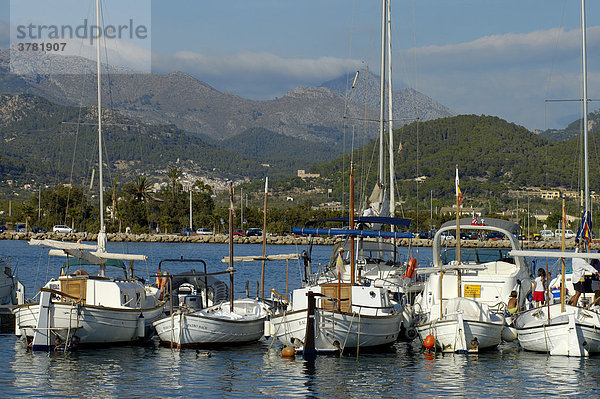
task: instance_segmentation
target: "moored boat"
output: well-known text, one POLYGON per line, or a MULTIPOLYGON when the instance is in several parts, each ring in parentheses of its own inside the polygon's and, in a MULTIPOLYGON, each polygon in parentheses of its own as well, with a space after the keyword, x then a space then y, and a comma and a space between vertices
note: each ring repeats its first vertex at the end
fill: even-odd
MULTIPOLYGON (((464 352, 492 348, 501 343, 505 322, 506 305, 512 290, 517 292, 519 308, 523 308, 526 297, 531 290, 529 272, 523 258, 519 256, 509 257, 501 249, 474 249, 470 255, 466 250, 460 264, 457 259, 444 258, 441 253, 441 237, 443 233, 456 228, 453 221, 446 223, 436 234, 433 244, 434 266, 428 270, 420 270, 419 273, 429 273, 424 290, 415 300, 415 324, 420 337, 424 341, 427 336, 433 334, 437 348, 446 352, 464 352)), ((510 241, 512 248, 519 249, 518 241, 512 231, 519 226, 510 222, 489 218, 485 220, 485 225, 472 225, 470 219, 464 217, 460 222, 460 230, 493 231, 501 233, 510 241)))
POLYGON ((219 344, 242 344, 257 341, 264 336, 264 321, 267 314, 267 307, 263 302, 248 298, 233 300, 233 310, 231 310, 229 300, 205 309, 197 310, 191 312, 181 309, 170 316, 155 321, 154 325, 161 342, 179 348, 195 347, 219 344))

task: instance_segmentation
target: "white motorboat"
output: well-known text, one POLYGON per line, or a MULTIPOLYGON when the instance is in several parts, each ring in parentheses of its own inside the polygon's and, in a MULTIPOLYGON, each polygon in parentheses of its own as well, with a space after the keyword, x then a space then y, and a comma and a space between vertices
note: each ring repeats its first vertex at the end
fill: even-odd
POLYGON ((49 240, 38 241, 33 239, 29 244, 52 246, 51 255, 72 254, 79 257, 66 264, 66 274, 51 280, 40 289, 39 302, 24 303, 16 306, 13 310, 16 322, 15 335, 26 338, 29 346, 35 350, 46 350, 58 347, 70 347, 78 345, 90 345, 134 342, 150 336, 151 323, 163 314, 165 301, 160 300, 162 295, 158 287, 145 286, 137 279, 127 272, 123 263, 119 258, 130 260, 145 259, 146 256, 83 251, 94 245, 60 242, 49 240), (106 265, 121 267, 126 274, 120 279, 105 277, 105 269, 106 265), (82 269, 78 269, 73 273, 69 273, 69 267, 83 267, 92 264, 100 265, 100 273, 92 276, 82 269))
POLYGON ((557 303, 529 310, 520 315, 515 322, 520 345, 526 350, 547 353, 551 355, 558 355, 582 357, 600 352, 600 315, 597 310, 592 310, 565 304, 562 312, 560 303, 557 303))
MULTIPOLYGON (((585 357, 591 354, 600 352, 600 311, 597 306, 588 306, 584 307, 584 303, 589 303, 589 299, 582 295, 577 306, 565 304, 567 297, 566 290, 557 303, 553 297, 547 305, 530 309, 520 314, 515 321, 515 326, 521 346, 526 350, 566 356, 585 357)), ((521 256, 567 258, 591 258, 600 259, 600 253, 588 253, 544 251, 512 251, 521 256)), ((558 279, 565 279, 564 286, 569 292, 573 292, 572 276, 570 272, 567 280, 564 273, 558 279)))
MULTIPOLYGON (((187 260, 191 262, 201 262, 204 266, 204 274, 192 274, 194 281, 204 282, 198 295, 182 295, 179 287, 180 295, 179 308, 175 313, 171 307, 170 315, 159 320, 154 323, 155 328, 162 343, 181 348, 220 344, 242 344, 256 341, 264 336, 264 323, 268 310, 267 304, 256 299, 248 298, 233 300, 234 272, 233 235, 229 234, 229 268, 223 272, 208 273, 205 262, 201 260, 187 260), (216 302, 225 283, 217 284, 215 280, 209 284, 208 279, 220 274, 230 274, 230 280, 228 301, 216 302), (196 301, 193 307, 187 306, 189 297, 199 297, 205 300, 196 301)), ((230 202, 229 231, 233 231, 233 188, 230 182, 230 202)), ((190 276, 185 274, 179 274, 180 279, 190 276)))
MULTIPOLYGON (((512 290, 516 291, 520 309, 524 305, 526 297, 531 290, 531 283, 527 266, 521 256, 507 257, 507 250, 487 248, 476 248, 463 251, 461 263, 454 259, 444 259, 441 253, 441 237, 444 232, 456 229, 455 223, 451 221, 443 225, 434 238, 433 247, 434 266, 429 269, 420 269, 418 273, 429 274, 423 292, 415 299, 415 325, 422 341, 430 334, 434 336, 437 349, 447 352, 462 352, 492 348, 501 343, 505 322, 506 305, 512 290)), ((471 220, 463 217, 460 221, 460 230, 483 230, 500 232, 509 240, 513 249, 519 249, 518 241, 512 232, 519 227, 515 223, 489 218, 485 220, 485 225, 471 225, 471 220)), ((451 251, 445 253, 452 255, 451 251)))
POLYGON ((370 286, 352 285, 340 282, 304 287, 292 291, 292 300, 284 312, 271 316, 269 335, 276 338, 285 345, 294 347, 298 350, 304 350, 308 333, 314 340, 314 349, 317 353, 338 352, 347 349, 357 349, 389 345, 397 340, 403 315, 391 305, 386 289, 370 286), (309 306, 309 294, 316 296, 314 306, 309 306), (314 320, 313 328, 306 329, 310 319, 314 320))
POLYGON ((267 307, 263 302, 248 298, 233 300, 233 311, 231 310, 229 301, 201 310, 188 311, 180 307, 180 310, 153 323, 161 342, 167 345, 172 345, 177 348, 181 348, 220 344, 239 344, 257 341, 264 336, 264 321, 267 314, 267 307))

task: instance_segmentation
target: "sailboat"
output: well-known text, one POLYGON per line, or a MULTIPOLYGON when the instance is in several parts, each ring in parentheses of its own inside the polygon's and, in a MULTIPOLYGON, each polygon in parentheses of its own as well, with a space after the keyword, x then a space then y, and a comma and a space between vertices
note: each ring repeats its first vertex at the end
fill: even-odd
MULTIPOLYGON (((494 347, 501 343, 505 326, 506 303, 512 291, 516 291, 520 309, 524 306, 525 300, 531 289, 528 268, 523 258, 518 256, 509 258, 506 250, 483 248, 475 248, 469 251, 463 251, 462 257, 459 250, 442 252, 441 236, 457 228, 454 221, 444 223, 433 239, 433 267, 429 269, 420 269, 420 273, 429 274, 423 291, 415 300, 415 326, 422 341, 430 334, 434 336, 436 347, 445 352, 462 352, 477 351, 494 347)), ((508 238, 513 249, 520 249, 519 244, 513 232, 518 231, 519 227, 516 223, 487 217, 484 224, 473 225, 470 218, 463 218, 458 221, 460 230, 488 231, 499 232, 508 238)))
POLYGON ((407 220, 400 220, 389 216, 394 216, 393 138, 392 134, 391 73, 391 13, 389 0, 382 0, 382 31, 381 62, 379 178, 372 196, 375 207, 361 217, 354 217, 354 183, 352 166, 350 176, 350 217, 338 220, 350 224, 350 229, 292 228, 295 234, 342 235, 350 237, 345 244, 334 247, 329 267, 322 273, 312 274, 310 250, 304 253, 305 266, 303 286, 293 291, 286 310, 271 317, 269 335, 277 338, 285 345, 292 346, 306 354, 325 352, 342 352, 347 349, 356 349, 388 345, 397 340, 402 328, 408 328, 401 303, 388 294, 390 290, 396 292, 401 284, 404 268, 400 269, 397 249, 391 243, 363 241, 362 237, 397 238, 412 237, 407 233, 381 231, 381 223, 405 224, 407 220), (386 65, 388 74, 389 101, 388 105, 390 142, 390 198, 388 202, 383 182, 384 170, 384 134, 386 65), (370 229, 358 229, 356 224, 370 224, 370 229), (382 258, 391 254, 392 260, 382 258))
MULTIPOLYGON (((563 258, 562 266, 560 302, 537 308, 531 309, 519 315, 515 322, 519 341, 522 347, 526 350, 549 353, 551 355, 560 355, 580 357, 586 357, 591 354, 600 352, 600 313, 597 308, 583 307, 582 297, 575 306, 565 303, 566 296, 565 289, 567 282, 565 276, 564 258, 600 259, 600 254, 564 252, 564 229, 563 227, 563 245, 562 252, 536 251, 521 251, 523 256, 539 256, 563 258)), ((583 129, 584 151, 584 190, 585 208, 577 239, 583 243, 584 251, 588 248, 588 243, 591 238, 591 229, 588 162, 588 124, 587 65, 585 0, 581 0, 582 59, 583 69, 582 73, 583 89, 583 129)), ((563 203, 563 224, 565 219, 564 201, 563 203)))
MULTIPOLYGON (((15 335, 26 338, 28 345, 34 350, 44 350, 60 348, 74 348, 80 345, 89 345, 123 343, 133 342, 147 337, 151 330, 151 323, 163 314, 165 302, 158 287, 144 286, 133 274, 133 261, 147 261, 146 255, 110 253, 106 251, 107 238, 104 221, 102 162, 103 149, 102 143, 101 71, 100 48, 100 40, 97 40, 98 131, 99 207, 100 228, 96 245, 48 240, 30 240, 29 245, 42 245, 50 248, 49 255, 67 257, 64 268, 65 274, 51 280, 40 290, 38 303, 21 303, 12 310, 16 320, 15 335), (124 270, 124 276, 119 279, 106 277, 106 266, 114 266, 124 270), (98 275, 92 275, 82 268, 91 265, 99 265, 98 275), (128 270, 123 261, 129 261, 128 270), (71 273, 73 267, 78 269, 71 273)), ((96 0, 96 24, 100 27, 99 0, 96 0)))

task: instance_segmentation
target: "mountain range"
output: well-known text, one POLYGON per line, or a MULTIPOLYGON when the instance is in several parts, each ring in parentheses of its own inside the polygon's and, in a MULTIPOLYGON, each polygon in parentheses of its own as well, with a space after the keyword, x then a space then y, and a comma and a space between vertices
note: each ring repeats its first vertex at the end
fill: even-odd
MULTIPOLYGON (((365 97, 367 106, 366 117, 370 119, 378 119, 379 89, 379 78, 375 75, 362 73, 351 97, 346 96, 345 76, 325 83, 318 87, 299 87, 276 99, 264 101, 246 99, 234 94, 220 92, 206 83, 182 72, 175 72, 167 74, 147 74, 111 67, 106 69, 103 80, 103 95, 106 106, 114 108, 124 115, 147 124, 171 124, 189 133, 203 135, 218 140, 227 139, 254 128, 261 128, 279 134, 318 143, 338 145, 342 142, 345 128, 350 122, 343 117, 365 118, 365 97)), ((93 72, 96 63, 84 58, 49 55, 30 60, 32 71, 42 65, 55 73, 43 75, 14 75, 9 72, 9 50, 0 50, 0 91, 6 93, 28 93, 43 97, 58 104, 91 106, 96 104, 96 78, 93 72)), ((411 89, 402 89, 394 91, 395 119, 412 118, 418 115, 421 121, 454 115, 452 111, 424 95, 411 89)), ((376 124, 369 124, 366 131, 360 130, 356 134, 374 138, 377 131, 376 124)), ((397 121, 396 126, 403 124, 397 121)))

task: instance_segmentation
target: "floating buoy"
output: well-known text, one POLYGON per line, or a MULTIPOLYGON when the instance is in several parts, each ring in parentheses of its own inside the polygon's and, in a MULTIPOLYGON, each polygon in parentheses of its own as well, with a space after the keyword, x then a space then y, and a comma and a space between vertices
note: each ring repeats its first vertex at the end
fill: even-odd
POLYGON ((296 349, 290 346, 287 346, 282 349, 281 354, 282 357, 294 357, 296 354, 296 349))
POLYGON ((429 350, 435 346, 435 339, 433 335, 431 334, 429 334, 425 339, 423 343, 424 347, 428 350, 429 350))

